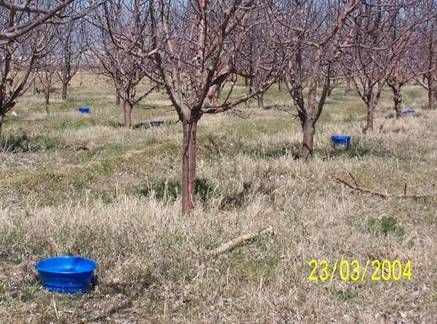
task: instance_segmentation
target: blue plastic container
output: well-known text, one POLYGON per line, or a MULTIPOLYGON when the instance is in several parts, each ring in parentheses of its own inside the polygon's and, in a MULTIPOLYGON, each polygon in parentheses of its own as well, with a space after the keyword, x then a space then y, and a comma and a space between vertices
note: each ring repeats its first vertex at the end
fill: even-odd
POLYGON ((330 138, 332 143, 335 148, 346 148, 346 149, 350 147, 350 144, 352 137, 348 135, 344 135, 336 134, 337 135, 332 135, 330 138))
POLYGON ((154 119, 149 121, 150 126, 155 127, 156 127, 160 126, 164 124, 164 120, 162 119, 154 119))
POLYGON ((72 294, 77 293, 85 293, 90 290, 94 271, 96 268, 96 262, 93 260, 88 258, 77 256, 57 256, 45 258, 39 261, 34 265, 38 273, 43 286, 50 291, 64 293, 68 293, 72 294))
POLYGON ((351 136, 347 135, 332 135, 331 138, 331 142, 332 140, 333 144, 346 144, 350 143, 351 139, 351 136))
POLYGON ((403 116, 412 116, 416 114, 416 110, 412 108, 407 108, 403 110, 402 109, 401 114, 403 116))
POLYGON ((82 114, 89 114, 90 112, 90 108, 88 106, 84 105, 79 107, 79 112, 82 114))

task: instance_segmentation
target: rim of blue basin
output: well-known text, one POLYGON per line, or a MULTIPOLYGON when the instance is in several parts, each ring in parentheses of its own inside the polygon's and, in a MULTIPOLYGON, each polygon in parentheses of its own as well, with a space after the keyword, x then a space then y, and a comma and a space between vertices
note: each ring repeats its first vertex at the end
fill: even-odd
POLYGON ((332 141, 350 141, 352 137, 350 135, 334 134, 336 135, 332 135, 331 138, 332 141))
POLYGON ((69 256, 63 255, 61 256, 55 256, 47 257, 38 261, 35 266, 38 272, 41 272, 53 274, 83 274, 92 272, 96 269, 97 265, 96 261, 92 259, 86 257, 78 256, 69 256))
POLYGON ((416 110, 412 108, 410 108, 402 110, 401 114, 402 113, 416 113, 416 110))

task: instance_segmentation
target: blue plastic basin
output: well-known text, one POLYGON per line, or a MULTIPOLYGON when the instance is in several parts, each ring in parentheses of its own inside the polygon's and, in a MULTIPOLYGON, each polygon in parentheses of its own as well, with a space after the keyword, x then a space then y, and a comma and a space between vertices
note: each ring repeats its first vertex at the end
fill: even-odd
POLYGON ((331 138, 331 140, 334 145, 337 144, 349 144, 351 140, 351 136, 347 135, 332 135, 331 138))
POLYGON ((90 113, 90 108, 87 106, 82 106, 79 108, 79 112, 83 114, 87 114, 90 113))
POLYGON ((408 109, 403 109, 405 110, 401 111, 401 115, 408 116, 414 115, 416 114, 416 110, 412 108, 406 108, 408 109))
POLYGON ((50 291, 65 293, 87 293, 90 289, 94 271, 96 268, 96 262, 93 260, 88 258, 77 256, 57 256, 45 258, 39 261, 34 265, 38 273, 43 286, 50 291))

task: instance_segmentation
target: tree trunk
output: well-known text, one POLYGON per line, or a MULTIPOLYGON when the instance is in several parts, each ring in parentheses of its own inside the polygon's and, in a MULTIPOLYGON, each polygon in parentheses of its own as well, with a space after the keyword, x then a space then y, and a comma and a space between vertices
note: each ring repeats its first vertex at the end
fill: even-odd
MULTIPOLYGON (((71 34, 68 34, 66 39, 67 43, 64 43, 64 47, 63 45, 64 51, 63 61, 62 76, 62 100, 67 100, 69 83, 72 77, 71 73, 72 69, 71 64, 73 55, 71 45, 72 41, 70 37, 71 34)), ((70 29, 71 33, 72 29, 70 29)))
POLYGON ((432 102, 433 106, 432 104, 432 109, 436 109, 437 95, 437 83, 435 82, 434 81, 433 94, 434 96, 432 102))
POLYGON ((345 95, 347 95, 351 94, 352 90, 352 86, 351 83, 352 83, 350 78, 347 78, 346 80, 345 95))
POLYGON ((50 98, 50 86, 47 86, 45 90, 45 94, 44 92, 45 98, 45 109, 47 114, 51 113, 50 112, 49 110, 50 98))
POLYGON ((3 123, 4 115, 0 114, 0 141, 2 138, 2 127, 3 123))
POLYGON ((116 105, 120 105, 121 101, 121 100, 120 96, 116 93, 116 102, 115 100, 116 105))
POLYGON ((307 160, 313 156, 314 143, 314 139, 315 129, 313 120, 307 118, 303 123, 302 127, 303 133, 303 142, 301 154, 302 158, 306 161, 307 160))
POLYGON ((251 78, 249 80, 249 94, 254 92, 254 86, 255 88, 254 80, 255 79, 251 78))
POLYGON ((432 76, 431 75, 428 79, 428 109, 432 110, 436 108, 435 107, 437 99, 437 84, 433 84, 436 83, 432 80, 432 76))
POLYGON ((278 92, 281 92, 282 90, 282 80, 280 77, 278 80, 278 92))
POLYGON ((68 84, 69 82, 64 79, 62 81, 62 100, 67 100, 68 94, 68 84))
POLYGON ((363 133, 365 133, 368 131, 373 131, 374 121, 374 107, 373 98, 366 103, 367 107, 367 119, 365 128, 363 129, 363 133))
POLYGON ((36 79, 34 78, 32 82, 32 95, 36 95, 37 91, 36 84, 36 79))
POLYGON ((258 107, 259 109, 263 109, 265 108, 264 105, 264 95, 263 93, 259 93, 257 96, 258 107))
POLYGON ((126 101, 126 102, 123 103, 124 121, 124 126, 127 128, 131 128, 132 126, 132 112, 133 108, 132 104, 126 101))
POLYGON ((329 88, 328 89, 327 95, 329 98, 332 94, 334 90, 337 86, 336 82, 333 82, 329 88))
POLYGON ((196 145, 197 121, 187 122, 189 121, 183 121, 183 137, 182 160, 182 214, 189 214, 193 210, 194 206, 195 173, 196 171, 196 145))
POLYGON ((401 117, 402 105, 403 97, 402 99, 401 87, 396 85, 391 87, 393 92, 394 107, 396 114, 396 118, 400 118, 401 117))

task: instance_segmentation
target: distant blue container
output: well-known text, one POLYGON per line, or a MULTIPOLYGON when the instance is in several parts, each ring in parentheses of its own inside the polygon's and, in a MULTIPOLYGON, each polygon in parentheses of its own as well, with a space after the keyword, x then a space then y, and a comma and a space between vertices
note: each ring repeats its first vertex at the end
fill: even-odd
POLYGON ((411 116, 416 115, 416 110, 412 108, 407 108, 403 110, 402 109, 401 114, 403 116, 411 116))
POLYGON ((40 278, 43 286, 50 291, 56 292, 73 294, 78 293, 85 293, 90 290, 94 271, 96 268, 96 262, 93 260, 88 258, 77 256, 57 256, 53 257, 49 257, 41 260, 36 263, 35 267, 38 272, 40 278))
POLYGON ((160 126, 164 124, 164 120, 162 119, 154 119, 149 121, 150 126, 155 127, 156 127, 160 126))
POLYGON ((79 112, 82 114, 89 114, 90 112, 90 108, 88 106, 84 105, 80 107, 79 108, 79 112))
POLYGON ((330 138, 333 145, 338 148, 343 148, 341 147, 349 148, 352 137, 348 135, 341 135, 335 134, 337 135, 332 135, 330 138))

